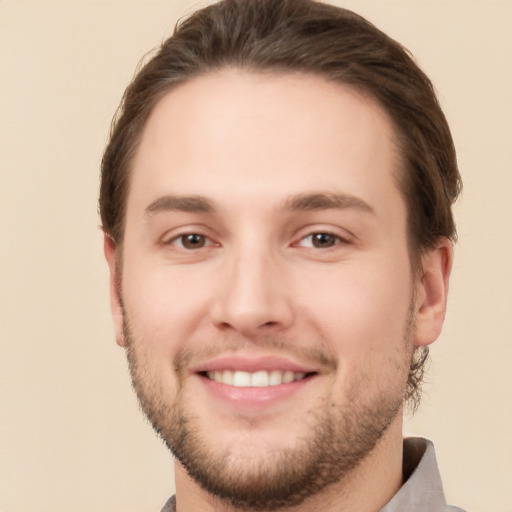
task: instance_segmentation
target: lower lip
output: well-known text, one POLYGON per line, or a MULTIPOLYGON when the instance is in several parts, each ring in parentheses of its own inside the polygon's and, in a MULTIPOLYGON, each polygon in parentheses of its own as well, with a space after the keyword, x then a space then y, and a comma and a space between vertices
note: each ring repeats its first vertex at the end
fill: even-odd
POLYGON ((247 408, 255 408, 268 406, 291 397, 299 392, 312 381, 315 377, 312 375, 298 381, 273 386, 261 387, 238 387, 217 382, 201 375, 198 375, 202 383, 209 393, 215 397, 236 407, 247 408))

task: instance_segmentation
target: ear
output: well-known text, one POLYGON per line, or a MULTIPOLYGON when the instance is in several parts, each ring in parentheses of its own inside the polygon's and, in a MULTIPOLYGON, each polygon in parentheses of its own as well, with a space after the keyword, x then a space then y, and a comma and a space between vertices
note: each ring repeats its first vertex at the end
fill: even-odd
POLYGON ((121 296, 121 281, 120 270, 117 263, 116 252, 117 248, 115 243, 111 237, 105 233, 104 236, 104 253, 109 267, 110 275, 110 295, 111 311, 114 323, 116 341, 119 346, 124 347, 126 346, 125 342, 123 324, 123 316, 121 296))
POLYGON ((446 311, 449 280, 453 259, 453 250, 451 242, 445 238, 441 238, 435 248, 427 251, 422 258, 422 264, 421 275, 416 285, 416 304, 415 343, 417 347, 428 345, 435 341, 440 335, 444 321, 446 311))

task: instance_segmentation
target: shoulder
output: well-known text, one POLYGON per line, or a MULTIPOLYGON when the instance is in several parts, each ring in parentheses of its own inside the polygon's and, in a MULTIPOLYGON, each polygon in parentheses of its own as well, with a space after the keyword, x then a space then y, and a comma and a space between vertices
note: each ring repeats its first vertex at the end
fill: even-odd
POLYGON ((173 495, 166 503, 162 509, 161 512, 176 512, 175 500, 175 496, 173 495))

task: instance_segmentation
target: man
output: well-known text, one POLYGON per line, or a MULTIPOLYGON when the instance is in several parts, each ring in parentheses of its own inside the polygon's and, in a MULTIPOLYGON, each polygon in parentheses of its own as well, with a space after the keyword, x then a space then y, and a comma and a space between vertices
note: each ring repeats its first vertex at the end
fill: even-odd
POLYGON ((138 74, 126 92, 103 159, 100 207, 105 238, 105 252, 111 274, 111 300, 118 344, 126 348, 132 379, 143 411, 176 457, 176 497, 170 499, 163 511, 307 510, 376 512, 461 510, 446 505, 431 443, 421 439, 402 440, 402 414, 405 401, 416 407, 428 345, 439 336, 444 319, 455 229, 451 209, 461 187, 451 135, 429 81, 400 45, 352 12, 307 0, 228 0, 199 11, 184 21, 138 74))

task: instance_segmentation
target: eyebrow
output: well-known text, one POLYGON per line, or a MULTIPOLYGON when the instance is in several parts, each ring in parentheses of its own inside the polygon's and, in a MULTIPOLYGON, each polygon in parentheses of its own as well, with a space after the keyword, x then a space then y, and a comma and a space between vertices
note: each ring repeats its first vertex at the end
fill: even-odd
POLYGON ((284 202, 283 210, 294 211, 300 210, 304 211, 333 209, 354 209, 369 213, 376 213, 370 205, 360 198, 349 194, 341 193, 320 192, 314 193, 301 194, 292 197, 284 202))
POLYGON ((201 196, 188 196, 166 195, 158 198, 148 205, 145 210, 145 215, 150 216, 155 213, 169 211, 177 211, 197 213, 213 213, 215 209, 210 201, 201 196))
MULTIPOLYGON (((369 204, 357 197, 349 194, 341 193, 320 192, 316 193, 307 193, 295 195, 285 200, 281 208, 282 211, 309 211, 331 209, 354 209, 369 213, 374 213, 374 209, 369 204)), ((145 208, 145 216, 151 216, 156 213, 170 211, 178 211, 194 213, 214 213, 216 210, 212 202, 203 196, 195 195, 188 196, 174 195, 166 195, 158 198, 152 202, 145 208)))

